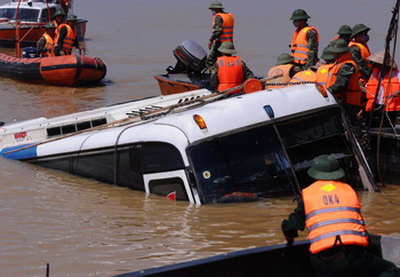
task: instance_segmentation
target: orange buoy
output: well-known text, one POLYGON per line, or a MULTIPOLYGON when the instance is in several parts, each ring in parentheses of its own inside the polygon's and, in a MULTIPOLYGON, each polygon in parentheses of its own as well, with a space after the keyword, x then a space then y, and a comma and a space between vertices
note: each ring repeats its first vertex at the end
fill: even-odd
POLYGON ((251 78, 249 79, 248 79, 244 82, 243 87, 244 93, 249 94, 247 93, 251 93, 262 90, 262 83, 257 79, 251 78))

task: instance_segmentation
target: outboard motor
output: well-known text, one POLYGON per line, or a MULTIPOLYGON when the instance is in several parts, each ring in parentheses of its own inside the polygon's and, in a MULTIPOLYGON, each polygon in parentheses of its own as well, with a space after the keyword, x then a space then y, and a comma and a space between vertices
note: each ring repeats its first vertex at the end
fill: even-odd
POLYGON ((205 62, 207 57, 207 53, 200 45, 193 41, 189 40, 185 40, 179 45, 177 47, 173 52, 174 55, 177 60, 177 64, 173 67, 171 66, 166 69, 170 73, 193 73, 197 74, 201 72, 205 67, 205 62))
POLYGON ((26 47, 22 49, 22 57, 25 58, 34 58, 39 57, 39 54, 36 48, 34 47, 26 47))

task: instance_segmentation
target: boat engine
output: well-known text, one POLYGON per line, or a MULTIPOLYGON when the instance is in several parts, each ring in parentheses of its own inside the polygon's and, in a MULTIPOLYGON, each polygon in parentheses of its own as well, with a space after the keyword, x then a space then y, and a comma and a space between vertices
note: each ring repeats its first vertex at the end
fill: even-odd
POLYGON ((176 47, 173 51, 174 56, 177 60, 175 67, 169 66, 167 69, 168 73, 193 73, 197 74, 201 72, 205 67, 205 62, 207 57, 207 53, 200 45, 193 41, 189 40, 185 40, 176 47))
POLYGON ((39 57, 39 54, 36 48, 34 47, 26 47, 22 49, 22 57, 25 58, 34 58, 39 57))

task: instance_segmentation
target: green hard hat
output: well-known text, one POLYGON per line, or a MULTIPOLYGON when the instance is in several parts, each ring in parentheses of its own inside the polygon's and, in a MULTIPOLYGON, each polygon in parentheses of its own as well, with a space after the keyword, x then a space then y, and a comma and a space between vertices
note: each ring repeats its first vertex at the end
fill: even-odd
POLYGON ((337 34, 342 35, 350 35, 352 34, 352 30, 350 26, 348 25, 342 25, 339 29, 337 33, 337 34))
POLYGON ((236 54, 237 52, 234 47, 233 43, 228 41, 229 42, 223 42, 219 48, 218 49, 219 52, 227 54, 236 54))
POLYGON ((55 23, 50 22, 44 27, 47 29, 54 29, 57 27, 53 24, 55 23))
POLYGON ((310 17, 306 12, 306 11, 302 9, 298 9, 293 12, 291 17, 290 20, 301 20, 310 18, 310 17))
POLYGON ((345 175, 343 170, 340 166, 336 158, 330 155, 321 155, 314 159, 312 167, 307 171, 308 175, 313 178, 317 180, 336 180, 341 178, 345 175))
POLYGON ((60 16, 60 15, 65 17, 65 14, 63 10, 57 10, 54 15, 53 17, 55 17, 60 16))
POLYGON ((355 26, 352 28, 352 32, 351 36, 352 38, 361 33, 367 31, 367 32, 371 29, 365 25, 360 23, 360 24, 353 25, 355 26))
POLYGON ((210 5, 209 9, 224 9, 224 8, 221 2, 217 1, 215 1, 210 5))
POLYGON ((349 46, 348 48, 348 43, 346 40, 342 39, 335 39, 328 48, 328 51, 332 53, 344 53, 350 50, 349 46))
POLYGON ((283 53, 278 56, 276 65, 281 65, 290 63, 294 61, 294 58, 289 54, 287 53, 283 53))
POLYGON ((67 21, 77 21, 77 16, 73 14, 69 14, 67 18, 67 21))
POLYGON ((335 60, 335 58, 329 50, 329 46, 328 46, 324 48, 322 52, 321 58, 325 60, 335 60))

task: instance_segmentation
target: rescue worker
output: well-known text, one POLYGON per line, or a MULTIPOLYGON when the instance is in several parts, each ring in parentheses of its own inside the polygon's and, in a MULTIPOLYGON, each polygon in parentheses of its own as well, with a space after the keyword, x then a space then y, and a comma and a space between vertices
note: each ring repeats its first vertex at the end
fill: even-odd
POLYGON ((384 50, 368 57, 367 59, 372 63, 372 73, 366 85, 366 95, 367 101, 365 109, 367 113, 367 118, 371 119, 371 126, 376 127, 380 125, 380 118, 383 112, 385 112, 383 126, 387 127, 394 126, 397 116, 399 110, 400 112, 400 89, 399 72, 396 64, 389 58, 391 60, 387 66, 392 69, 387 71, 384 77, 382 75, 382 69, 384 62, 384 50), (379 81, 381 79, 380 87, 378 92, 378 96, 376 97, 377 88, 379 81))
POLYGON ((359 82, 358 71, 356 64, 353 60, 346 40, 340 39, 336 39, 328 49, 332 54, 336 60, 330 69, 327 84, 327 88, 344 108, 350 120, 354 122, 364 102, 362 93, 359 82))
POLYGON ((209 40, 208 47, 211 50, 206 60, 206 65, 209 69, 209 67, 213 66, 219 54, 218 49, 223 42, 233 42, 234 24, 234 18, 233 14, 225 12, 222 3, 218 1, 216 1, 211 4, 209 8, 212 12, 213 16, 213 22, 212 20, 213 29, 212 34, 209 40))
POLYGON ((295 72, 308 69, 314 65, 318 62, 318 56, 319 34, 316 28, 308 25, 307 21, 310 17, 305 11, 301 9, 296 9, 293 13, 290 19, 293 21, 293 24, 296 28, 292 36, 291 46, 291 54, 294 58, 295 72))
POLYGON ((56 31, 55 25, 51 22, 46 25, 46 31, 41 37, 38 41, 36 45, 38 52, 42 58, 43 57, 54 56, 54 41, 55 29, 56 31))
POLYGON ((315 158, 312 165, 307 171, 308 175, 316 181, 302 191, 302 197, 293 213, 289 215, 288 219, 283 220, 281 227, 286 240, 290 246, 298 235, 298 230, 302 231, 307 227, 309 233, 311 261, 318 276, 330 277, 345 276, 397 276, 398 270, 394 264, 368 252, 369 238, 363 217, 361 213, 361 204, 355 191, 349 184, 340 180, 346 175, 336 159, 330 155, 322 155, 315 158))
POLYGON ((337 33, 338 35, 332 40, 335 40, 339 38, 341 38, 347 41, 348 42, 350 42, 351 39, 352 29, 349 25, 341 25, 337 33))
POLYGON ((268 73, 267 78, 276 77, 274 76, 282 75, 282 77, 275 78, 269 81, 266 85, 266 89, 273 88, 279 88, 287 85, 287 84, 294 75, 295 73, 293 69, 294 69, 293 63, 294 59, 290 54, 286 53, 283 53, 278 56, 277 61, 275 66, 269 69, 268 73))
POLYGON ((53 17, 53 21, 52 22, 55 26, 57 29, 61 24, 65 23, 65 12, 64 14, 63 10, 57 10, 54 15, 53 17))
MULTIPOLYGON (((211 73, 210 82, 211 86, 220 92, 242 84, 246 80, 250 78, 254 78, 254 74, 241 59, 239 56, 231 56, 237 53, 232 42, 223 42, 218 49, 222 56, 218 57, 216 62, 211 69, 211 73)), ((232 92, 232 94, 242 91, 240 89, 232 92)))
POLYGON ((369 41, 369 37, 368 32, 371 29, 363 24, 356 24, 352 29, 351 40, 349 44, 350 50, 352 57, 356 64, 359 72, 360 80, 364 85, 368 79, 371 73, 371 69, 368 65, 367 59, 371 54, 367 42, 369 41))
POLYGON ((72 52, 72 48, 74 47, 78 48, 80 52, 85 49, 79 45, 77 38, 75 29, 77 18, 75 15, 71 14, 67 17, 66 23, 61 24, 57 29, 58 33, 55 38, 55 46, 54 50, 55 56, 59 56, 63 54, 66 55, 70 55, 72 52))
POLYGON ((335 62, 335 58, 329 50, 329 46, 328 46, 323 49, 323 51, 321 57, 324 61, 324 63, 321 63, 318 68, 316 74, 316 82, 318 85, 322 85, 326 90, 327 87, 327 81, 329 77, 329 72, 331 68, 334 64, 335 62))

